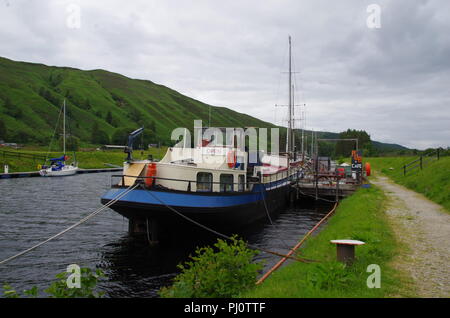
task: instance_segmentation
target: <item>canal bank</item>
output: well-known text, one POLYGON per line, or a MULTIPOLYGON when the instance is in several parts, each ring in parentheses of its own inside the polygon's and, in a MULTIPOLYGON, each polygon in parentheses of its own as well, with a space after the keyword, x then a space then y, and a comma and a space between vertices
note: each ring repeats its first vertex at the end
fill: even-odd
POLYGON ((396 238, 386 215, 386 196, 380 188, 373 185, 369 188, 361 188, 350 197, 343 200, 333 216, 319 234, 308 239, 303 248, 298 251, 297 256, 318 261, 314 263, 291 262, 272 274, 265 282, 257 286, 251 291, 242 295, 242 297, 301 298, 315 297, 319 298, 330 297, 412 297, 416 295, 414 289, 409 282, 409 276, 392 265, 395 257, 403 248, 396 238), (329 241, 338 239, 350 239, 363 241, 367 244, 356 248, 356 261, 350 266, 346 267, 336 261, 336 247, 329 241), (378 265, 381 272, 381 288, 369 288, 367 282, 369 277, 372 273, 368 270, 372 264, 378 265))

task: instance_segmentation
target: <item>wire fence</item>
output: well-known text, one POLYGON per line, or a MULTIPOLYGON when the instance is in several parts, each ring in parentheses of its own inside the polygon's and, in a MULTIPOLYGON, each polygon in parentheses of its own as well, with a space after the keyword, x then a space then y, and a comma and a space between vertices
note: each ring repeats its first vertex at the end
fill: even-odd
POLYGON ((0 153, 0 157, 2 157, 4 161, 7 158, 28 159, 30 159, 36 161, 42 161, 46 159, 46 156, 44 155, 28 153, 11 151, 2 150, 0 153))
POLYGON ((422 155, 418 158, 404 165, 403 166, 403 175, 406 176, 408 172, 418 171, 416 170, 418 169, 423 170, 424 167, 430 163, 430 162, 435 161, 440 159, 440 152, 438 148, 437 150, 431 153, 424 155, 422 155))

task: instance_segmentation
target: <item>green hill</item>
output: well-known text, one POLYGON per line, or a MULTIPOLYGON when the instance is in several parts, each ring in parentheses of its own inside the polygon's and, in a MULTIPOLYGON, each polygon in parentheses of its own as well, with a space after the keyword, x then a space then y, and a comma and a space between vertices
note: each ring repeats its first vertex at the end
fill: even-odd
MULTIPOLYGON (((115 140, 122 130, 129 131, 144 125, 149 142, 163 141, 168 144, 171 131, 177 127, 192 128, 194 119, 202 119, 205 126, 209 117, 209 105, 185 96, 167 87, 144 80, 131 79, 121 75, 102 70, 85 71, 66 67, 51 67, 46 65, 12 61, 4 58, 0 58, 0 115, 6 129, 6 139, 12 142, 47 145, 53 133, 63 100, 66 99, 68 121, 70 125, 70 132, 85 144, 100 144, 110 142, 123 142, 115 140)), ((211 106, 212 125, 217 126, 242 127, 248 126, 265 127, 274 127, 274 125, 224 107, 211 106)))
MULTIPOLYGON (((47 65, 13 61, 0 56, 0 139, 11 142, 34 145, 48 145, 54 132, 60 109, 64 99, 66 100, 69 133, 79 139, 82 146, 97 145, 110 143, 117 144, 124 144, 127 133, 141 126, 145 127, 145 142, 169 144, 171 131, 177 127, 186 127, 192 131, 194 119, 202 119, 205 126, 209 119, 209 112, 211 107, 211 126, 240 127, 275 127, 274 125, 224 107, 211 106, 181 94, 167 87, 145 80, 131 79, 119 74, 101 70, 84 71, 75 68, 46 66, 47 65)), ((406 149, 401 146, 373 142, 373 146, 383 152, 406 149)), ((319 138, 338 138, 340 134, 329 132, 318 132, 319 138)), ((280 132, 281 142, 280 149, 284 149, 286 129, 282 128, 280 132)), ((299 149, 301 133, 297 131, 296 142, 299 149)), ((328 148, 332 149, 334 145, 330 144, 328 148)), ((310 132, 305 132, 309 139, 310 132)))

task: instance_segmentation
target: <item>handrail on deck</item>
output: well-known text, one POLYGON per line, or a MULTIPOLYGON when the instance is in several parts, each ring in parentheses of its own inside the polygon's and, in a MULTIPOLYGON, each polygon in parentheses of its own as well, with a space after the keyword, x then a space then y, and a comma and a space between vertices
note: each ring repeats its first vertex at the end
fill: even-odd
MULTIPOLYGON (((224 191, 227 192, 246 192, 244 191, 239 191, 239 186, 243 186, 249 188, 251 187, 249 185, 262 184, 262 180, 256 181, 249 181, 247 178, 247 182, 232 182, 202 181, 181 179, 167 178, 163 177, 149 176, 139 176, 125 175, 122 174, 118 175, 111 175, 111 186, 113 185, 112 180, 114 178, 122 178, 122 185, 126 184, 125 183, 125 178, 134 178, 138 181, 143 182, 148 179, 159 180, 182 182, 188 183, 187 190, 190 191, 191 183, 200 184, 209 184, 213 185, 217 184, 222 185, 233 185, 233 191, 224 191), (238 187, 238 191, 235 191, 234 189, 236 184, 238 187)), ((297 171, 289 176, 286 172, 286 177, 289 181, 293 181, 295 174, 299 171, 297 171)), ((267 184, 271 187, 273 183, 280 181, 281 180, 271 180, 267 184)), ((215 192, 211 190, 212 191, 200 191, 203 192, 215 192)))

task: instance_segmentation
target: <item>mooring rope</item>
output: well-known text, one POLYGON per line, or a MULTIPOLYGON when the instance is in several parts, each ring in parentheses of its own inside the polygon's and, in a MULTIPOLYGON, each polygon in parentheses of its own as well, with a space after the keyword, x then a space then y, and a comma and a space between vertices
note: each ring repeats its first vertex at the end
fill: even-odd
MULTIPOLYGON (((287 255, 287 256, 291 256, 306 240, 320 225, 334 213, 338 205, 338 202, 336 202, 332 210, 328 213, 310 230, 295 247, 291 249, 291 250, 287 255)), ((277 269, 287 260, 287 258, 283 258, 265 274, 258 280, 256 284, 258 285, 260 284, 266 279, 277 269)))
MULTIPOLYGON (((261 191, 260 192, 263 199, 264 206, 266 213, 266 214, 271 225, 272 226, 278 231, 278 226, 274 224, 271 217, 263 192, 262 193, 263 184, 260 182, 261 191)), ((280 238, 277 239, 282 243, 283 247, 289 250, 289 247, 285 241, 280 238)), ((265 187, 264 186, 264 191, 267 191, 265 187)))
MULTIPOLYGON (((163 201, 153 193, 150 191, 144 191, 151 195, 155 199, 170 210, 186 220, 214 234, 227 240, 233 241, 233 238, 217 231, 202 224, 190 218, 178 211, 174 208, 163 201)), ((245 243, 249 248, 277 256, 282 258, 286 258, 301 262, 309 263, 317 261, 311 260, 303 258, 295 257, 268 250, 263 249, 247 242, 245 243)))
POLYGON ((139 184, 135 184, 137 185, 131 186, 124 191, 119 194, 106 204, 90 214, 71 226, 62 231, 43 241, 19 253, 4 260, 0 262, 0 265, 4 264, 12 260, 32 251, 37 248, 61 236, 67 232, 80 225, 84 223, 98 214, 115 203, 127 194, 139 186, 139 184))
POLYGON ((307 194, 303 192, 302 191, 297 189, 298 192, 304 196, 308 196, 316 199, 319 200, 331 203, 336 203, 336 200, 331 200, 320 197, 315 198, 317 197, 314 195, 307 194))

